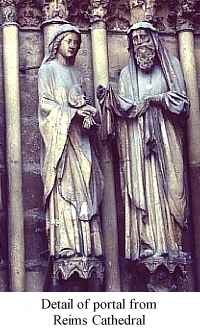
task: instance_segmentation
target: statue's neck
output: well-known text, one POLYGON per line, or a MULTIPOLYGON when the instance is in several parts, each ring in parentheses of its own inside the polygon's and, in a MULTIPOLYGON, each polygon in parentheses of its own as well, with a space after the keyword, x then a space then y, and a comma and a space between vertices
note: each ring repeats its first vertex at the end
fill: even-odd
POLYGON ((67 67, 67 66, 71 65, 72 61, 71 58, 67 58, 63 57, 60 53, 57 53, 56 56, 57 61, 62 65, 67 67))

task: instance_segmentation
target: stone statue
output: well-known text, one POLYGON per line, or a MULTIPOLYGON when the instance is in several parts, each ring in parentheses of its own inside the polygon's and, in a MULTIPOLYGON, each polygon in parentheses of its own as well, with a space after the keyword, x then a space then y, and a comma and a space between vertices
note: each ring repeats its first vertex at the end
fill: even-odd
POLYGON ((55 258, 92 257, 102 257, 102 240, 99 210, 104 184, 103 178, 94 149, 91 143, 90 136, 97 124, 98 118, 97 110, 89 104, 89 100, 84 91, 84 80, 79 71, 74 65, 75 58, 81 43, 81 34, 77 28, 69 24, 62 24, 53 34, 49 44, 49 52, 45 57, 39 71, 38 79, 39 99, 39 126, 42 137, 42 161, 41 170, 44 187, 44 194, 46 214, 46 224, 50 255, 55 258))
POLYGON ((187 228, 187 197, 186 192, 182 142, 184 124, 189 114, 189 101, 186 94, 183 76, 179 61, 170 54, 160 39, 155 29, 150 23, 142 22, 133 25, 128 31, 129 50, 130 54, 129 61, 126 67, 122 69, 119 81, 119 94, 114 93, 112 87, 104 88, 100 85, 97 92, 102 112, 102 140, 106 140, 109 135, 116 135, 120 164, 121 189, 125 210, 125 258, 133 260, 143 260, 151 258, 166 257, 170 259, 177 259, 185 255, 182 251, 182 231, 187 228))

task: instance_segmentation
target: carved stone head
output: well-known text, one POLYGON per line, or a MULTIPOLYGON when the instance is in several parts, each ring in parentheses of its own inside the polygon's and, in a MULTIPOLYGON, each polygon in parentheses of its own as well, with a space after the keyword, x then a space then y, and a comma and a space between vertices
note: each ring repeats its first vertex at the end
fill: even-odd
POLYGON ((151 35, 151 31, 156 31, 150 23, 144 22, 142 23, 137 23, 132 26, 129 30, 128 32, 129 42, 129 49, 133 49, 133 53, 136 60, 138 66, 143 70, 150 70, 154 64, 154 62, 156 54, 155 46, 151 35))
POLYGON ((135 58, 139 67, 144 70, 150 70, 153 66, 156 53, 155 54, 155 49, 152 38, 150 34, 147 30, 143 29, 133 30, 132 35, 133 46, 135 58))
POLYGON ((49 53, 47 57, 46 61, 50 61, 56 58, 57 53, 59 52, 62 56, 66 56, 70 58, 71 58, 71 63, 73 64, 77 53, 80 47, 81 43, 81 35, 79 30, 75 27, 70 24, 63 24, 57 28, 51 37, 49 44, 49 53), (69 44, 71 41, 71 45, 69 44))

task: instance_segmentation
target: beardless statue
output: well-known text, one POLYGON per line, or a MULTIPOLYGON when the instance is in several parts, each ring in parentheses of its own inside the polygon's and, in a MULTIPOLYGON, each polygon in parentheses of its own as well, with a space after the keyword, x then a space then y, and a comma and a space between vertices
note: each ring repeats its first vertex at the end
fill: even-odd
POLYGON ((82 88, 83 79, 81 74, 74 64, 75 58, 81 44, 81 34, 77 28, 69 24, 60 25, 52 36, 49 45, 49 52, 45 57, 39 71, 38 81, 39 97, 39 106, 38 110, 39 126, 42 138, 42 151, 41 170, 44 187, 44 194, 46 217, 46 226, 50 256, 57 258, 62 257, 102 257, 102 241, 99 208, 103 192, 104 182, 95 152, 90 141, 91 130, 96 126, 97 110, 88 103, 88 99, 82 88))

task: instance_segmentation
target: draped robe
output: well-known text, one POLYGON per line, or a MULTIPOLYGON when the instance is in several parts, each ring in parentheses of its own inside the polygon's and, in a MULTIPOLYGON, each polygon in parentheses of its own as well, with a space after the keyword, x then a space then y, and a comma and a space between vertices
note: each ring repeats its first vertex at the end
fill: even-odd
POLYGON ((183 127, 189 113, 189 101, 186 95, 184 81, 179 61, 171 55, 154 33, 152 31, 152 36, 157 54, 157 61, 149 72, 139 69, 135 62, 133 51, 131 51, 128 65, 121 72, 119 82, 119 95, 115 94, 111 88, 107 89, 103 99, 100 98, 103 122, 102 133, 102 140, 107 139, 106 135, 115 132, 119 154, 119 169, 122 195, 125 209, 125 258, 134 260, 154 256, 179 257, 182 244, 182 231, 186 228, 187 218, 187 198, 183 156, 183 127), (156 97, 159 102, 151 103, 145 113, 138 115, 137 103, 146 96, 156 97), (115 129, 111 127, 113 116, 115 129))
POLYGON ((82 128, 82 118, 76 115, 77 108, 69 104, 69 92, 72 86, 80 84, 81 74, 73 65, 63 66, 56 59, 43 63, 39 71, 38 81, 39 93, 39 108, 38 113, 40 130, 43 142, 42 147, 42 167, 41 172, 44 185, 44 195, 46 210, 46 225, 49 242, 50 255, 57 257, 65 250, 67 257, 76 254, 83 256, 102 256, 102 248, 101 231, 99 213, 99 205, 101 200, 104 183, 102 174, 93 148, 91 145, 88 132, 82 128))

